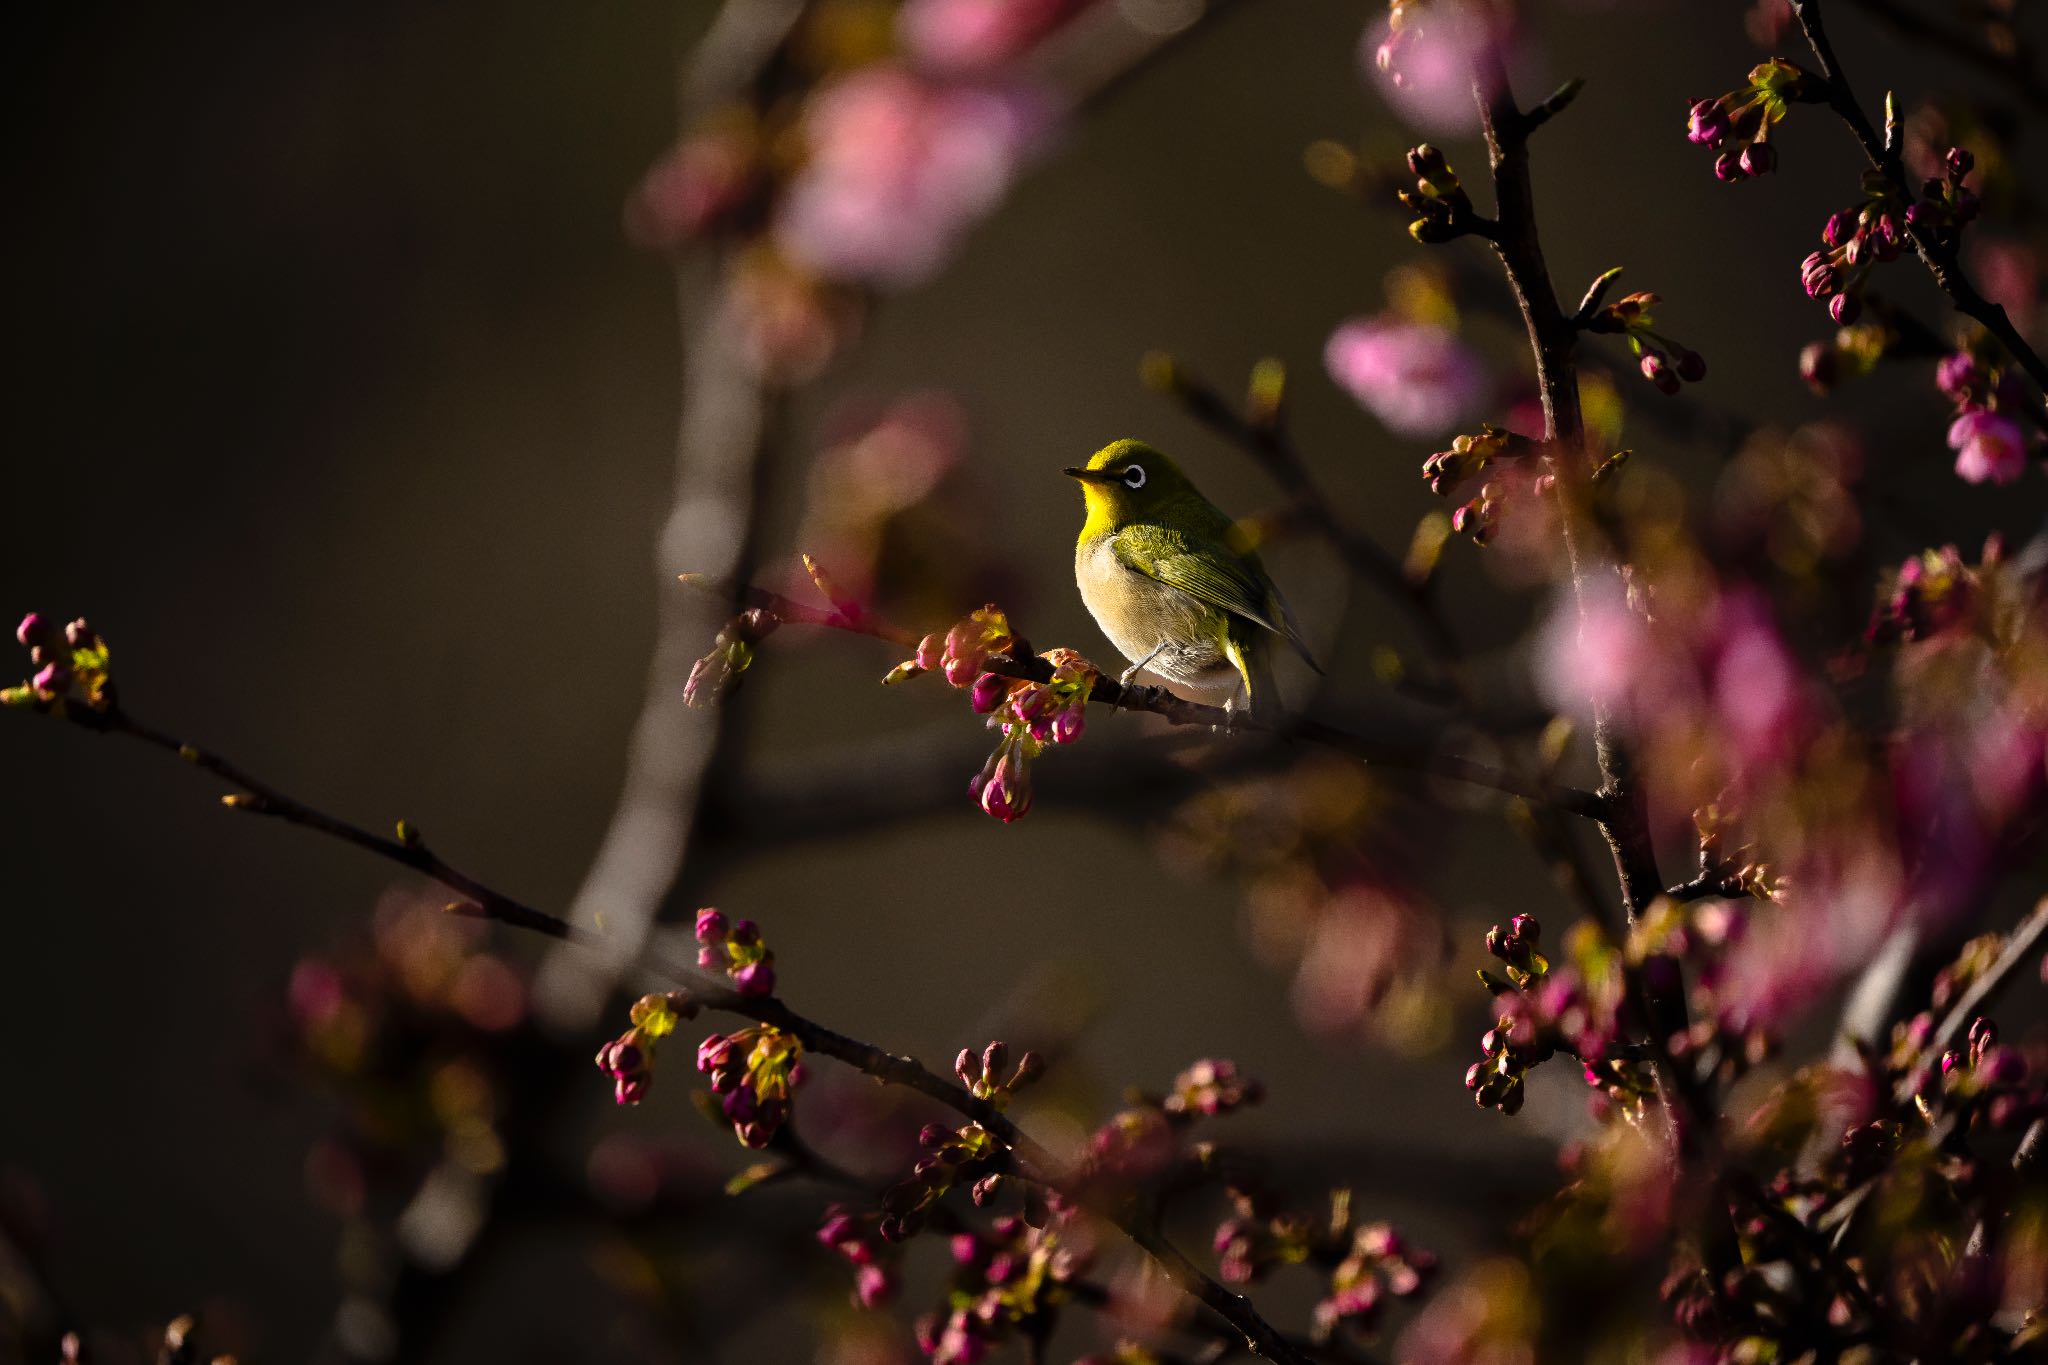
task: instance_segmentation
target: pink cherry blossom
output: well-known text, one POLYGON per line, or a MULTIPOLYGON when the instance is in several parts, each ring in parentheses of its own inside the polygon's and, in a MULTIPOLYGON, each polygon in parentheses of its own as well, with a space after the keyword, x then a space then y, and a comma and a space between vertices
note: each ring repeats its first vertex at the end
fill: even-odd
POLYGON ((1454 426, 1485 398, 1489 385, 1483 366, 1477 355, 1447 328, 1390 315, 1345 321, 1331 335, 1325 347, 1325 366, 1333 379, 1392 431, 1403 436, 1438 435, 1454 426))
POLYGON ((922 67, 951 74, 983 73, 1016 59, 1074 12, 1084 0, 909 0, 898 13, 897 30, 905 51, 922 67))
POLYGON ((966 230, 995 207, 1021 168, 1045 123, 1041 107, 1021 92, 934 84, 896 66, 878 65, 856 71, 814 95, 804 123, 811 156, 791 184, 776 227, 777 244, 797 263, 829 278, 900 287, 925 279, 944 263, 966 230))
POLYGON ((1956 451, 1955 472, 1967 482, 2007 484, 2017 481, 2025 471, 2027 454, 2024 436, 2015 422, 2003 414, 1986 410, 1971 410, 1955 419, 1948 431, 1948 444, 1956 451))

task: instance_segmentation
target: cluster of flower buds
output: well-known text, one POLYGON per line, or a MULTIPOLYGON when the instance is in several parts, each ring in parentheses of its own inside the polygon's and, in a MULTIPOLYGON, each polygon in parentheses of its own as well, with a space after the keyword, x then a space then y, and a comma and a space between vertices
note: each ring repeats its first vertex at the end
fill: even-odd
POLYGON ((781 624, 780 618, 762 607, 747 608, 728 620, 714 639, 712 649, 694 663, 684 688, 683 697, 686 704, 693 707, 709 706, 730 692, 753 662, 757 645, 781 624))
POLYGON ((1635 292, 1596 311, 1585 325, 1590 332, 1624 335, 1634 356, 1638 359, 1640 371, 1659 391, 1669 396, 1677 392, 1682 382, 1693 383, 1705 379, 1706 363, 1702 355, 1653 330, 1654 309, 1661 297, 1649 292, 1635 292))
POLYGON ((1327 1338, 1344 1326, 1363 1332, 1371 1331, 1386 1295, 1408 1299, 1419 1293, 1437 1266, 1435 1254, 1409 1245, 1388 1223, 1374 1223, 1357 1228, 1347 1253, 1331 1274, 1330 1292, 1315 1305, 1314 1316, 1318 1337, 1327 1338))
MULTIPOLYGON (((1954 544, 1927 551, 1903 562, 1865 632, 1872 645, 1920 641, 1945 632, 1970 618, 1978 595, 1978 571, 1965 564, 1954 544)), ((1996 563, 2001 548, 1995 541, 1986 548, 1986 563, 1996 563)))
POLYGON ((816 1235, 818 1242, 844 1258, 855 1267, 854 1303, 863 1308, 875 1308, 892 1298, 899 1287, 897 1273, 875 1219, 855 1216, 840 1205, 829 1206, 816 1235))
POLYGON ((1035 1225, 1015 1216, 995 1218, 986 1237, 962 1231, 949 1244, 957 1269, 946 1312, 927 1315, 914 1324, 919 1347, 935 1365, 974 1365, 1014 1332, 1050 1325, 1050 1316, 1067 1296, 1068 1286, 1088 1268, 1093 1248, 1076 1241, 1072 1227, 1063 1222, 1035 1225))
POLYGON ((1445 496, 1484 471, 1494 461, 1505 456, 1527 454, 1534 447, 1526 439, 1487 423, 1479 434, 1456 436, 1449 450, 1433 453, 1422 464, 1422 474, 1434 495, 1445 496))
POLYGON ((1018 1059, 1013 1070, 1009 1066, 1010 1049, 1002 1040, 991 1041, 979 1054, 964 1047, 956 1058, 955 1072, 962 1085, 976 1098, 987 1100, 999 1109, 1005 1108, 1015 1093, 1042 1078, 1046 1070, 1044 1057, 1034 1050, 1026 1050, 1018 1059))
POLYGON ((622 1105, 638 1104, 651 1085, 655 1055, 659 1042, 674 1031, 679 1022, 695 1017, 699 1007, 684 991, 645 995, 630 1008, 631 1028, 599 1049, 595 1059, 597 1067, 614 1081, 615 1102, 622 1105))
POLYGON ((1802 287, 1809 298, 1825 302, 1831 319, 1841 327, 1855 323, 1862 311, 1861 292, 1870 270, 1877 264, 1896 260, 1906 244, 1905 211, 1881 173, 1867 172, 1864 178, 1865 197, 1862 204, 1835 212, 1827 221, 1822 231, 1823 249, 1809 254, 1801 263, 1802 287))
POLYGON ((1773 127, 1785 117, 1792 102, 1817 102, 1827 98, 1824 80, 1792 63, 1774 58, 1750 70, 1748 84, 1714 98, 1694 100, 1690 107, 1687 132, 1689 141, 1715 151, 1714 174, 1726 183, 1767 175, 1777 168, 1777 152, 1769 140, 1773 127))
POLYGON ((1546 470, 1536 472, 1536 461, 1520 458, 1533 454, 1536 448, 1528 439, 1488 424, 1476 435, 1456 436, 1450 449, 1432 454, 1423 462, 1422 473, 1434 493, 1446 497, 1483 473, 1490 466, 1513 457, 1513 463, 1504 465, 1501 476, 1486 480, 1475 495, 1451 512, 1451 531, 1470 537, 1475 545, 1485 545, 1493 535, 1503 508, 1520 493, 1542 496, 1554 486, 1555 476, 1546 470))
POLYGON ((1218 1058, 1200 1060, 1178 1075, 1161 1106, 1167 1114, 1193 1117, 1221 1117, 1247 1106, 1258 1104, 1264 1098, 1264 1087, 1258 1080, 1243 1076, 1233 1061, 1218 1058))
POLYGON ((889 1188, 882 1196, 879 1235, 892 1242, 902 1242, 922 1229, 932 1208, 951 1190, 963 1184, 972 1185, 977 1203, 986 1203, 996 1189, 1001 1171, 992 1169, 1005 1163, 1006 1150, 981 1124, 971 1121, 955 1129, 928 1122, 919 1133, 920 1154, 909 1177, 889 1188))
POLYGON ((1619 1019, 1624 991, 1623 953, 1590 923, 1582 923, 1570 937, 1568 963, 1554 966, 1538 949, 1540 930, 1531 916, 1518 916, 1506 926, 1494 926, 1487 935, 1487 948, 1503 964, 1509 980, 1481 968, 1480 983, 1495 996, 1496 1022, 1481 1039, 1483 1059, 1466 1070, 1465 1083, 1478 1105, 1514 1115, 1523 1104, 1526 1073, 1562 1050, 1582 1060, 1588 1085, 1601 1093, 1596 1100, 1636 1105, 1651 1090, 1643 1066, 1618 1055, 1619 1019))
POLYGON ((1971 1021, 1964 1047, 1945 1050, 1939 1061, 1942 1093, 1952 1105, 1969 1103, 1973 1110, 1987 1113, 1994 1127, 2010 1127, 2029 1107, 2027 1097, 2018 1092, 2030 1075, 2026 1061, 2015 1048, 1999 1046, 1997 1026, 1988 1017, 1978 1016, 1971 1021))
POLYGON ((2018 371, 1987 362, 1967 349, 1946 356, 1937 366, 1936 384, 1953 405, 1956 413, 1946 437, 1955 453, 1955 472, 1968 483, 2011 483, 2024 475, 2030 444, 2029 436, 2013 415, 2038 405, 2018 371))
POLYGON ((791 1113, 791 1091, 802 1079, 802 1045, 796 1037, 771 1025, 760 1025, 729 1035, 711 1034, 699 1044, 696 1068, 709 1076, 712 1093, 721 1097, 720 1106, 742 1145, 756 1149, 766 1147, 791 1113))
POLYGON ((1229 1284, 1250 1284, 1276 1269, 1303 1263, 1332 1267, 1327 1292, 1315 1307, 1316 1339, 1324 1341, 1345 1325, 1362 1332, 1371 1330, 1386 1297, 1407 1298, 1419 1293, 1438 1262, 1432 1252, 1412 1247, 1387 1223, 1356 1224, 1351 1191, 1342 1187, 1331 1192, 1328 1216, 1317 1218, 1276 1208, 1269 1195, 1233 1183, 1230 1193, 1234 1214, 1218 1225, 1212 1241, 1222 1279, 1229 1284))
POLYGON ((94 710, 106 710, 114 700, 107 645, 81 617, 60 628, 35 611, 23 616, 16 630, 17 641, 30 652, 31 677, 20 685, 0 691, 0 704, 50 709, 63 703, 67 697, 79 696, 94 710))
POLYGON ((988 658, 1009 651, 1017 642, 1005 614, 992 603, 979 608, 942 634, 934 632, 923 637, 913 657, 891 670, 882 681, 892 685, 937 669, 953 687, 967 688, 982 675, 988 658))
POLYGON ((1441 150, 1425 142, 1407 152, 1407 167, 1415 177, 1415 188, 1399 190, 1398 199, 1414 216, 1408 227, 1410 235, 1419 242, 1431 245, 1446 242, 1470 232, 1474 213, 1471 201, 1441 150))
POLYGON ((745 918, 731 923, 722 912, 712 908, 698 910, 694 932, 699 945, 698 965, 708 970, 722 970, 742 995, 761 996, 772 994, 775 988, 774 953, 767 946, 754 922, 745 918))
POLYGON ((1042 683, 983 672, 970 689, 973 710, 988 717, 988 725, 999 732, 998 744, 970 784, 970 795, 988 815, 1009 824, 1029 811, 1032 799, 1029 766, 1045 745, 1064 745, 1079 738, 1085 727, 1085 709, 1098 671, 1072 649, 1056 648, 1043 656, 1055 666, 1052 680, 1042 683))
MULTIPOLYGON (((1001 1187, 1004 1149, 979 1123, 969 1122, 956 1130, 934 1123, 925 1125, 918 1136, 922 1152, 909 1177, 884 1194, 881 1235, 893 1241, 903 1240, 921 1228, 930 1208, 950 1190, 963 1183, 970 1183, 975 1204, 986 1205, 1001 1187)), ((1041 1054, 1027 1050, 1011 1069, 1007 1043, 992 1041, 980 1053, 964 1048, 956 1060, 955 1073, 969 1093, 999 1109, 1006 1108, 1016 1092, 1042 1078, 1046 1068, 1041 1054)))
POLYGON ((1548 960, 1538 951, 1541 927, 1535 917, 1527 914, 1517 914, 1506 926, 1494 925, 1486 932, 1485 943, 1488 953, 1502 962, 1509 980, 1515 988, 1525 990, 1549 970, 1548 960))
POLYGON ((1975 165, 1973 154, 1960 147, 1949 147, 1943 159, 1943 175, 1925 180, 1920 197, 1906 212, 1906 221, 1915 231, 1953 251, 1963 228, 1978 216, 1981 206, 1978 195, 1963 184, 1975 165))

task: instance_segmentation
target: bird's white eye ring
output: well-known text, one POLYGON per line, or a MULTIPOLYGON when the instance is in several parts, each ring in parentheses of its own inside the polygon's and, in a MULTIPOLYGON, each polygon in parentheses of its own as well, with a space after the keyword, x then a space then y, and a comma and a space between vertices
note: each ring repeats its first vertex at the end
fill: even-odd
POLYGON ((1143 488, 1146 482, 1146 474, 1141 465, 1133 464, 1124 469, 1123 482, 1130 488, 1134 490, 1143 488))

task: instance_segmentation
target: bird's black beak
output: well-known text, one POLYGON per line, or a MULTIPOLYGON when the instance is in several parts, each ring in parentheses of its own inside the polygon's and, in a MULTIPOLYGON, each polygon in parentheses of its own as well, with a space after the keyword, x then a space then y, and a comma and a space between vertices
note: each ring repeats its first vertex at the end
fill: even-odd
POLYGON ((1121 482, 1121 475, 1111 471, 1069 467, 1062 471, 1066 476, 1086 482, 1113 483, 1121 482))

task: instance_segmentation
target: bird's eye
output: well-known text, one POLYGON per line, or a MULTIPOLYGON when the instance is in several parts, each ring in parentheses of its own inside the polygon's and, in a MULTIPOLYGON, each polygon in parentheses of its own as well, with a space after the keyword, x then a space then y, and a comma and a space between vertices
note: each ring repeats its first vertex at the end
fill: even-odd
POLYGON ((1128 487, 1134 490, 1143 488, 1146 482, 1146 473, 1140 465, 1133 464, 1124 469, 1123 480, 1128 487))

